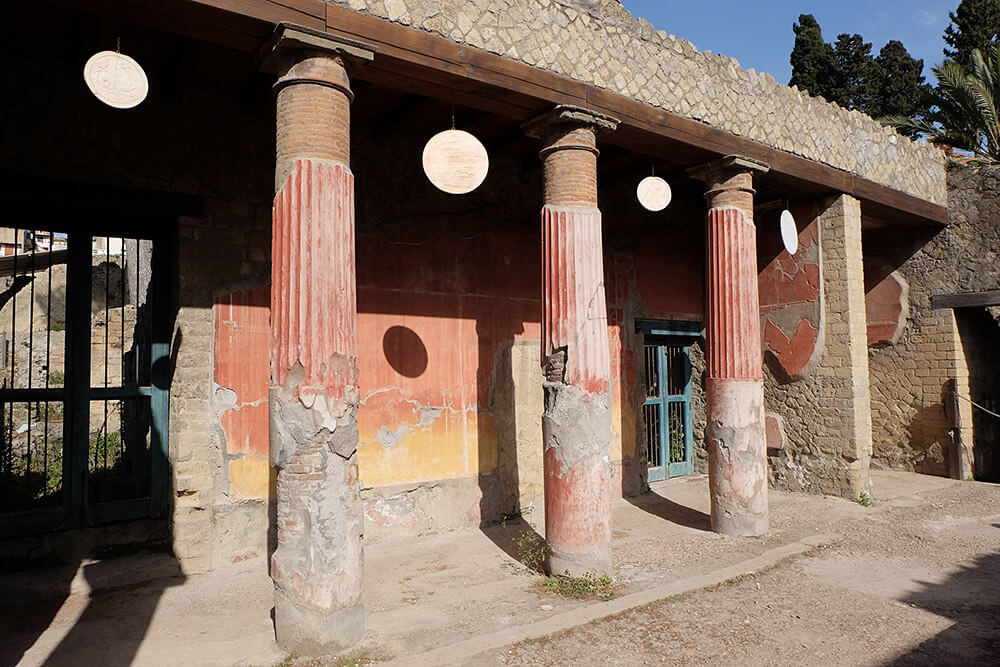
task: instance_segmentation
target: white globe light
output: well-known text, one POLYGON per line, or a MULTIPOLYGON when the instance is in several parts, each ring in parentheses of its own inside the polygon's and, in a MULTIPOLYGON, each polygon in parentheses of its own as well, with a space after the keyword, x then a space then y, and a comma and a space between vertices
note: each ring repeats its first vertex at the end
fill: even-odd
POLYGON ((791 212, 786 209, 781 213, 780 222, 780 232, 783 243, 786 250, 790 255, 796 255, 798 248, 798 232, 795 220, 791 212))
POLYGON ((489 167, 488 153, 480 141, 468 132, 452 129, 441 132, 430 139, 424 149, 422 159, 424 172, 435 187, 449 194, 466 194, 478 188, 486 178, 489 167))
POLYGON ((669 184, 661 177, 650 176, 643 179, 639 184, 637 188, 637 196, 641 205, 648 210, 654 212, 658 212, 664 210, 669 204, 672 198, 672 193, 669 184))

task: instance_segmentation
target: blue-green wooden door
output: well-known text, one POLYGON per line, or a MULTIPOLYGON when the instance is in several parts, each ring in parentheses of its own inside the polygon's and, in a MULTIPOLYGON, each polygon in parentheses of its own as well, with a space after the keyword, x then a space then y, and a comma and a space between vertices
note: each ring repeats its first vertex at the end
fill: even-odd
POLYGON ((643 408, 643 419, 645 427, 648 481, 652 482, 693 473, 693 443, 692 434, 690 346, 679 342, 666 339, 647 338, 644 348, 646 392, 643 408))

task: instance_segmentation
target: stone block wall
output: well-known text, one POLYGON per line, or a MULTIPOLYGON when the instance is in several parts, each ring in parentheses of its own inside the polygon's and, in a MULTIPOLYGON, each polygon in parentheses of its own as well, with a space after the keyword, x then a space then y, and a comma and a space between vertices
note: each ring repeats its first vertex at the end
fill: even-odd
POLYGON ((776 82, 771 75, 743 69, 736 59, 698 49, 688 41, 654 29, 648 21, 634 18, 618 0, 326 0, 334 4, 413 27, 585 82, 743 137, 832 166, 940 204, 947 202, 942 153, 925 142, 913 142, 858 111, 850 111, 776 82))
POLYGON ((989 386, 971 387, 978 374, 1000 371, 969 364, 970 360, 983 358, 972 348, 985 344, 960 330, 953 310, 932 310, 929 303, 933 295, 1000 289, 1000 168, 951 165, 948 170, 950 226, 930 235, 895 236, 885 239, 875 230, 866 237, 866 261, 873 276, 868 285, 871 294, 894 277, 887 273, 895 268, 895 275, 908 283, 909 312, 902 332, 895 346, 876 341, 869 350, 872 391, 874 462, 878 465, 932 474, 966 478, 972 474, 972 442, 975 436, 973 409, 967 401, 959 399, 955 416, 951 413, 952 393, 987 401, 990 393, 989 386), (957 422, 965 449, 956 448, 954 428, 957 422))
POLYGON ((863 276, 860 202, 844 195, 822 203, 818 217, 825 339, 822 356, 811 373, 792 383, 776 376, 771 364, 765 364, 765 398, 769 415, 781 417, 787 439, 782 450, 770 450, 770 483, 774 488, 857 498, 869 485, 868 471, 871 452, 871 416, 863 276))

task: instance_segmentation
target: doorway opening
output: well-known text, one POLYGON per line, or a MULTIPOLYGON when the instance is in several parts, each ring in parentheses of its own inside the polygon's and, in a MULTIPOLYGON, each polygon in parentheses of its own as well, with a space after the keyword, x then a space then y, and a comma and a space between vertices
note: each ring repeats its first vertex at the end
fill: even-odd
POLYGON ((692 380, 690 348, 701 335, 701 324, 696 322, 662 322, 640 321, 636 327, 644 337, 645 396, 642 408, 646 446, 647 483, 687 475, 693 472, 692 380))
POLYGON ((164 238, 112 235, 96 226, 86 230, 0 228, 0 457, 0 537, 11 537, 163 515, 168 484, 167 439, 170 340, 168 246, 164 238))

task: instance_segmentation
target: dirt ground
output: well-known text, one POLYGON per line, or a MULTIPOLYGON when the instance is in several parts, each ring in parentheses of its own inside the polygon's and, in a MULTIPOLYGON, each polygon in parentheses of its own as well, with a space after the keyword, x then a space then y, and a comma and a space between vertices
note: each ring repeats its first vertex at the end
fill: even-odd
POLYGON ((839 541, 740 580, 666 600, 542 639, 527 641, 467 659, 468 665, 635 665, 658 664, 717 665, 987 665, 1000 663, 1000 486, 975 483, 960 483, 908 497, 895 498, 849 516, 828 517, 822 523, 844 536, 839 541))
POLYGON ((322 661, 290 657, 275 644, 271 616, 273 592, 264 557, 205 575, 182 575, 170 555, 150 553, 83 563, 66 571, 32 570, 0 574, 0 665, 335 665, 495 665, 518 664, 620 665, 661 664, 762 665, 996 664, 1000 651, 1000 486, 879 470, 873 474, 875 504, 870 508, 836 498, 772 492, 770 532, 762 538, 729 539, 709 531, 707 480, 695 477, 654 484, 652 492, 640 498, 614 501, 615 600, 573 600, 544 587, 544 579, 518 563, 515 541, 531 528, 522 523, 366 544, 364 594, 367 632, 364 642, 346 655, 322 661))

